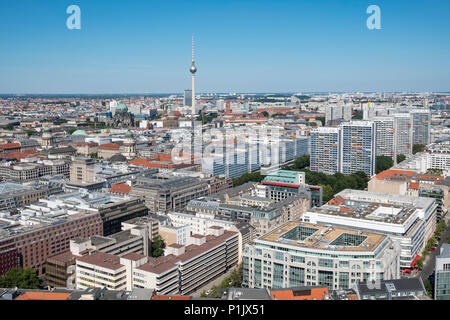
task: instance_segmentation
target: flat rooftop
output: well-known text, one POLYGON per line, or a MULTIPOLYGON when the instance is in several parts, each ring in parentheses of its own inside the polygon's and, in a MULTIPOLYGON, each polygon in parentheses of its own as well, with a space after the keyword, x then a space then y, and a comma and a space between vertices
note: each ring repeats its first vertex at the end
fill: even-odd
POLYGON ((338 251, 374 251, 388 236, 370 232, 363 232, 348 228, 329 227, 324 225, 313 224, 298 222, 289 222, 262 236, 259 240, 272 242, 280 244, 286 244, 300 247, 338 251))
POLYGON ((325 205, 311 209, 310 212, 320 213, 346 217, 370 220, 401 225, 419 210, 424 210, 431 206, 434 200, 431 198, 404 196, 353 190, 344 190, 338 194, 325 205))

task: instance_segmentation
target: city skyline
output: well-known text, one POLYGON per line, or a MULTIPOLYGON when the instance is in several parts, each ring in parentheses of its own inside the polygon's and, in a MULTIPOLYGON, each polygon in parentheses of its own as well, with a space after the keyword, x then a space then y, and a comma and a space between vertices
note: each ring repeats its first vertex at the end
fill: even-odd
POLYGON ((445 15, 450 7, 448 3, 412 1, 408 3, 377 1, 381 9, 382 30, 370 30, 366 27, 368 0, 361 3, 329 1, 314 3, 286 1, 278 3, 263 1, 256 5, 250 1, 234 1, 207 3, 199 0, 191 4, 179 2, 169 4, 152 2, 131 1, 126 4, 80 1, 76 3, 81 9, 82 30, 68 30, 65 25, 69 3, 38 2, 25 1, 1 6, 0 36, 8 46, 0 54, 0 94, 137 94, 180 93, 191 86, 186 69, 190 56, 191 37, 194 33, 197 41, 196 56, 202 71, 196 80, 197 92, 277 93, 281 92, 450 92, 450 64, 447 58, 450 52, 450 45, 444 41, 450 24, 445 15))

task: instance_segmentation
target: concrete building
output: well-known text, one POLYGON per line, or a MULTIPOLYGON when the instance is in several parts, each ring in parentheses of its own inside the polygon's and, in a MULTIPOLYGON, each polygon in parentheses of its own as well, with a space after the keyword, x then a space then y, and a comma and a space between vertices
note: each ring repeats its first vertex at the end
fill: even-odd
POLYGON ((401 248, 386 235, 372 232, 364 232, 354 229, 339 227, 331 227, 321 224, 312 224, 300 222, 289 222, 254 241, 254 245, 246 247, 243 264, 244 272, 244 285, 254 288, 285 288, 303 286, 324 286, 330 289, 343 289, 350 288, 359 280, 395 279, 400 277, 399 258, 401 248))
POLYGON ((143 199, 150 213, 176 211, 182 211, 190 200, 209 195, 209 187, 207 183, 195 178, 187 177, 181 177, 165 179, 155 179, 143 177, 139 177, 133 184, 130 193, 130 195, 143 199))
POLYGON ((238 253, 238 238, 237 233, 218 228, 213 228, 208 236, 193 235, 192 244, 187 246, 172 244, 166 248, 165 256, 157 258, 150 258, 143 255, 132 253, 119 257, 98 252, 77 259, 76 266, 77 288, 81 289, 103 286, 120 290, 138 288, 154 289, 158 295, 177 294, 185 295, 195 291, 219 276, 231 267, 236 265, 238 253))
POLYGON ((344 174, 351 174, 358 171, 363 171, 370 177, 375 174, 376 158, 376 124, 372 121, 351 121, 340 125, 341 130, 340 153, 340 172, 344 174))
POLYGON ((339 128, 325 127, 322 127, 311 130, 311 145, 310 166, 310 170, 332 175, 340 170, 340 139, 341 131, 339 128))
POLYGON ((90 158, 77 158, 71 162, 70 167, 70 182, 78 184, 87 184, 95 182, 95 160, 90 158))

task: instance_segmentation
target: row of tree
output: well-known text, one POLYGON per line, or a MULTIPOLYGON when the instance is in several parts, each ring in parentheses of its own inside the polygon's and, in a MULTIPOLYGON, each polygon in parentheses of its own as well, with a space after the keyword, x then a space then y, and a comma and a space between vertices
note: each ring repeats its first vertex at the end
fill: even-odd
POLYGON ((247 173, 246 173, 237 178, 233 178, 232 180, 233 182, 233 186, 236 187, 251 181, 252 182, 261 182, 264 178, 264 176, 258 171, 259 172, 247 173))
POLYGON ((208 297, 215 298, 221 298, 221 294, 222 290, 226 290, 233 287, 234 288, 240 288, 242 287, 243 275, 243 268, 242 264, 236 269, 234 269, 230 277, 227 277, 222 280, 220 286, 220 291, 218 286, 214 285, 208 294, 204 291, 200 294, 200 297, 204 298, 208 297))

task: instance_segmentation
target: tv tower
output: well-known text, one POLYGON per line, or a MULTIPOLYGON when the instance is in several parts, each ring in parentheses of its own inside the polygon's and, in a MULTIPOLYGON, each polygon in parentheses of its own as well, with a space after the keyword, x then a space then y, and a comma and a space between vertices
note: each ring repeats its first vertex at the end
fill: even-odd
POLYGON ((192 36, 192 63, 190 69, 190 71, 192 75, 192 114, 194 115, 196 114, 195 97, 195 74, 197 71, 197 69, 195 65, 194 56, 194 36, 192 36))

